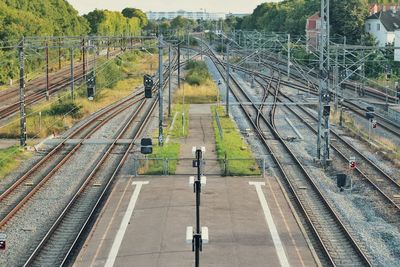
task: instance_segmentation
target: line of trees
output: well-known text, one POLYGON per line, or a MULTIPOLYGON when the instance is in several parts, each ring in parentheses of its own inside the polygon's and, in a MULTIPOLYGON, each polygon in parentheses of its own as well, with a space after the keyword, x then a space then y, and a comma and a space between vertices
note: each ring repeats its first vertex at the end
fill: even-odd
MULTIPOLYGON (((295 35, 304 35, 306 22, 307 18, 320 10, 320 1, 310 0, 285 0, 278 3, 265 3, 261 4, 255 9, 251 15, 237 21, 236 29, 254 30, 253 29, 271 32, 286 32, 295 35)), ((338 35, 341 36, 346 36, 349 43, 359 43, 364 32, 364 19, 368 16, 369 8, 368 3, 374 1, 362 0, 330 0, 330 18, 331 32, 332 36, 338 35)))
MULTIPOLYGON (((0 0, 0 85, 8 83, 9 79, 14 79, 18 78, 18 58, 15 49, 7 48, 11 45, 15 45, 22 36, 81 36, 90 34, 99 35, 126 35, 139 33, 141 29, 147 25, 148 21, 146 16, 141 10, 133 8, 126 8, 121 12, 117 12, 105 10, 95 10, 83 16, 79 16, 78 12, 68 1, 62 0, 0 0)), ((37 51, 37 53, 31 53, 26 63, 26 68, 28 72, 41 69, 43 66, 43 51, 37 51)), ((57 51, 50 51, 51 58, 53 58, 52 54, 57 51)))

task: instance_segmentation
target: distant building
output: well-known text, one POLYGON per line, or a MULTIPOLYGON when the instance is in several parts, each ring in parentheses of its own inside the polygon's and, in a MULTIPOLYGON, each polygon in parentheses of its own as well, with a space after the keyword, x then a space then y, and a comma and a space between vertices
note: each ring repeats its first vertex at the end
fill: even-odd
POLYGON ((398 11, 400 8, 400 4, 393 4, 395 3, 387 4, 380 4, 374 3, 376 4, 370 4, 369 7, 369 15, 371 15, 377 13, 381 11, 398 11))
POLYGON ((228 17, 230 17, 243 18, 252 14, 247 13, 229 13, 225 16, 228 17))
POLYGON ((309 51, 314 51, 318 50, 318 40, 321 30, 321 19, 320 14, 321 13, 317 12, 311 16, 307 18, 306 27, 306 50, 309 51))
POLYGON ((395 37, 395 31, 400 28, 400 11, 395 11, 389 10, 391 11, 380 11, 367 17, 365 24, 365 31, 369 33, 374 36, 378 43, 378 46, 383 47, 389 44, 393 44, 395 37))
POLYGON ((180 11, 168 12, 154 12, 152 11, 146 12, 147 18, 150 20, 159 20, 164 19, 171 20, 179 16, 181 16, 188 19, 195 20, 214 20, 225 19, 226 16, 225 13, 211 13, 204 11, 194 12, 190 12, 182 10, 178 10, 180 11))

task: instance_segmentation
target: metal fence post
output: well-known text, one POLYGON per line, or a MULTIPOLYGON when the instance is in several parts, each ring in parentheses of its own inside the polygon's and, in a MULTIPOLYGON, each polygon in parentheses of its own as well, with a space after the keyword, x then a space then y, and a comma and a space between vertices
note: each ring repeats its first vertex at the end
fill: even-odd
POLYGON ((263 178, 265 178, 265 175, 266 161, 264 156, 263 161, 263 165, 262 170, 263 178))

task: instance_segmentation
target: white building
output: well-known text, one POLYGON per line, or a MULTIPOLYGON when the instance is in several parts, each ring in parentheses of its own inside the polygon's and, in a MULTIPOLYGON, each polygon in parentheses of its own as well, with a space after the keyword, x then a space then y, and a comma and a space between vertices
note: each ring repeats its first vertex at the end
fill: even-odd
POLYGON ((366 18, 365 27, 365 31, 369 33, 374 36, 378 43, 378 46, 383 47, 388 44, 393 44, 395 37, 395 31, 400 28, 400 11, 389 10, 391 11, 381 11, 370 16, 366 18))
POLYGON ((154 12, 152 11, 146 12, 147 18, 150 20, 159 20, 164 18, 168 20, 171 20, 179 16, 181 16, 188 19, 197 20, 214 20, 225 19, 226 15, 225 13, 210 13, 205 11, 195 12, 189 12, 181 10, 177 11, 171 12, 154 12))

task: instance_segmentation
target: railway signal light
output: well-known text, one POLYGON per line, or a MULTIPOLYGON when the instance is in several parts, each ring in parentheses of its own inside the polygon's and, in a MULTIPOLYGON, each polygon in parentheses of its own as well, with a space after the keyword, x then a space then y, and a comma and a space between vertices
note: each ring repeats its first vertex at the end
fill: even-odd
POLYGON ((144 74, 144 86, 145 98, 152 98, 152 89, 154 85, 153 79, 150 75, 146 74, 145 76, 144 74))
POLYGON ((328 105, 326 106, 324 106, 323 109, 323 116, 328 117, 329 117, 330 113, 330 106, 328 105))
POLYGON ((93 100, 95 95, 96 87, 96 78, 94 70, 87 75, 86 85, 87 83, 87 96, 89 100, 93 100))
POLYGON ((152 145, 152 139, 150 138, 142 138, 141 141, 141 153, 144 154, 152 154, 153 150, 152 145))
POLYGON ((348 175, 344 174, 340 173, 342 174, 337 174, 337 187, 341 189, 341 191, 343 191, 343 187, 347 186, 346 185, 347 176, 348 175))

